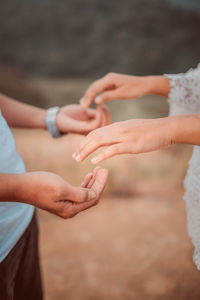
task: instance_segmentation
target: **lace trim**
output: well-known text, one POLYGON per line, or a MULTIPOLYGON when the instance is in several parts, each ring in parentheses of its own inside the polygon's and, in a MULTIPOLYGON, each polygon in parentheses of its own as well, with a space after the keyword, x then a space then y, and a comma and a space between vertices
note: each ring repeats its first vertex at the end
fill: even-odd
POLYGON ((198 113, 200 112, 200 64, 199 64, 196 69, 190 69, 188 72, 175 75, 165 74, 164 76, 168 78, 169 79, 171 88, 168 96, 168 100, 170 107, 170 115, 172 115, 198 113))

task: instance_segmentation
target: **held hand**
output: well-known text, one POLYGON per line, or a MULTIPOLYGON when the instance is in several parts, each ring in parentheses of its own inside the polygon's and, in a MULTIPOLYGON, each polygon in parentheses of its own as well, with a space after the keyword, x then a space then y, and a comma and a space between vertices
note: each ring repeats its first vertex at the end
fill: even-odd
POLYGON ((109 124, 110 122, 110 116, 108 110, 103 106, 99 106, 97 110, 82 108, 81 106, 77 105, 68 105, 63 107, 62 107, 60 111, 57 116, 57 120, 56 120, 59 131, 63 133, 73 133, 86 135, 87 134, 91 131, 95 129, 109 124))
POLYGON ((80 162, 84 160, 87 156, 99 148, 104 146, 108 147, 90 161, 95 164, 105 160, 113 156, 126 153, 133 154, 148 152, 161 148, 169 146, 173 141, 173 122, 174 118, 172 116, 171 118, 153 119, 142 119, 130 120, 113 124, 96 130, 90 133, 84 140, 82 144, 75 154, 74 152, 73 158, 80 162))
POLYGON ((74 187, 72 186, 57 175, 47 172, 32 172, 20 175, 17 176, 23 176, 23 184, 21 190, 19 191, 20 195, 21 202, 28 203, 52 213, 66 219, 74 216, 80 212, 93 206, 97 204, 100 198, 105 186, 107 179, 108 171, 104 169, 97 167, 94 172, 87 175, 85 179, 83 184, 79 187, 74 187))
POLYGON ((126 75, 114 73, 108 73, 107 75, 91 84, 83 97, 80 101, 81 107, 87 107, 91 104, 93 100, 98 104, 102 104, 115 99, 124 99, 122 100, 134 99, 149 94, 158 94, 167 97, 169 90, 169 83, 168 79, 163 76, 142 76, 144 77, 136 76, 126 75))

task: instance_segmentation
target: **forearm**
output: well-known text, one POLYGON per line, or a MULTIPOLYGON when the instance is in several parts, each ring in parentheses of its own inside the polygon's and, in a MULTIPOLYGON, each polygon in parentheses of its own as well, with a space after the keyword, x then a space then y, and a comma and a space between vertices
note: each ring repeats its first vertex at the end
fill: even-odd
POLYGON ((46 128, 45 121, 46 111, 45 109, 39 108, 26 104, 19 102, 8 97, 4 95, 0 94, 0 106, 3 115, 7 121, 10 127, 11 126, 16 127, 37 128, 46 128))
POLYGON ((172 143, 189 144, 196 145, 200 145, 200 114, 193 114, 189 115, 183 115, 171 117, 167 118, 169 119, 169 127, 172 133, 172 143))
POLYGON ((21 192, 23 189, 23 176, 24 178, 25 174, 2 174, 1 172, 0 177, 0 202, 25 202, 23 199, 22 201, 21 192))

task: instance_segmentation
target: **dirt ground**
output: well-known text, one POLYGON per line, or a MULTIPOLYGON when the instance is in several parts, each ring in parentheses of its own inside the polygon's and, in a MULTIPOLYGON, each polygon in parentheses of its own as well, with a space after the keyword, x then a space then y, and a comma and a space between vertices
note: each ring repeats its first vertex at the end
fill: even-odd
MULTIPOLYGON (((187 163, 191 149, 181 146, 143 155, 133 156, 126 155, 114 158, 103 164, 109 169, 109 180, 101 203, 96 207, 84 212, 72 219, 64 220, 39 210, 41 264, 45 291, 45 300, 147 300, 169 300, 200 299, 200 274, 196 269, 192 261, 193 247, 187 234, 185 204, 182 199, 183 189, 181 184, 187 167, 187 163)), ((69 135, 58 140, 52 140, 46 132, 34 130, 14 130, 18 148, 24 159, 29 171, 40 170, 52 171, 59 174, 64 178, 74 184, 80 184, 85 174, 93 168, 88 160, 82 164, 78 164, 71 159, 72 152, 80 142, 81 137, 69 135)))
POLYGON ((200 299, 200 289, 199 285, 200 275, 192 263, 192 247, 191 242, 187 235, 185 225, 185 208, 182 199, 182 191, 172 190, 168 182, 159 182, 161 189, 157 190, 158 182, 144 183, 138 196, 115 198, 117 197, 104 198, 99 206, 76 217, 67 221, 61 220, 46 213, 39 214, 41 233, 40 240, 41 258, 46 296, 46 300, 66 299, 75 300, 102 300, 155 299, 178 300, 188 299, 193 300, 200 299))

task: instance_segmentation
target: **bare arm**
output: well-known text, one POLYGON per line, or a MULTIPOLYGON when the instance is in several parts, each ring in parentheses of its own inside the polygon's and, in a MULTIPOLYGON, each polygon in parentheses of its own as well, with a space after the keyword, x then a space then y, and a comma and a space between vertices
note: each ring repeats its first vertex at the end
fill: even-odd
POLYGON ((82 185, 78 187, 74 187, 57 175, 47 172, 33 172, 21 174, 0 174, 0 202, 18 202, 30 204, 64 218, 68 218, 72 217, 78 213, 97 204, 100 198, 105 186, 107 178, 107 170, 97 167, 94 172, 87 175, 82 185))
POLYGON ((46 128, 45 122, 46 110, 41 108, 36 107, 26 104, 19 102, 4 95, 0 94, 0 106, 3 115, 7 121, 10 127, 11 126, 17 127, 36 128, 46 128))
POLYGON ((145 95, 152 94, 160 95, 164 97, 168 96, 170 89, 170 84, 168 79, 164 76, 136 76, 113 73, 107 74, 107 75, 91 84, 80 101, 80 102, 83 107, 88 107, 94 100, 97 104, 101 104, 109 101, 118 99, 125 100, 131 100, 145 95))
POLYGON ((195 114, 191 115, 183 115, 157 119, 138 119, 115 123, 96 130, 90 133, 85 139, 73 156, 78 162, 82 161, 89 155, 100 148, 106 146, 106 148, 92 159, 92 163, 96 164, 104 160, 116 155, 128 153, 131 154, 135 154, 154 151, 155 150, 166 147, 172 144, 179 143, 191 144, 196 145, 200 145, 200 114, 195 114))
MULTIPOLYGON (((91 131, 99 127, 104 126, 109 124, 109 113, 107 109, 103 106, 99 106, 97 110, 83 108, 78 105, 66 105, 60 109, 56 119, 57 126, 60 132, 64 133, 68 133, 87 134, 91 131)), ((46 110, 41 108, 19 102, 4 95, 0 94, 0 106, 3 115, 7 121, 9 125, 15 127, 33 128, 37 128, 46 129, 46 124, 45 120, 46 118, 46 110)))

